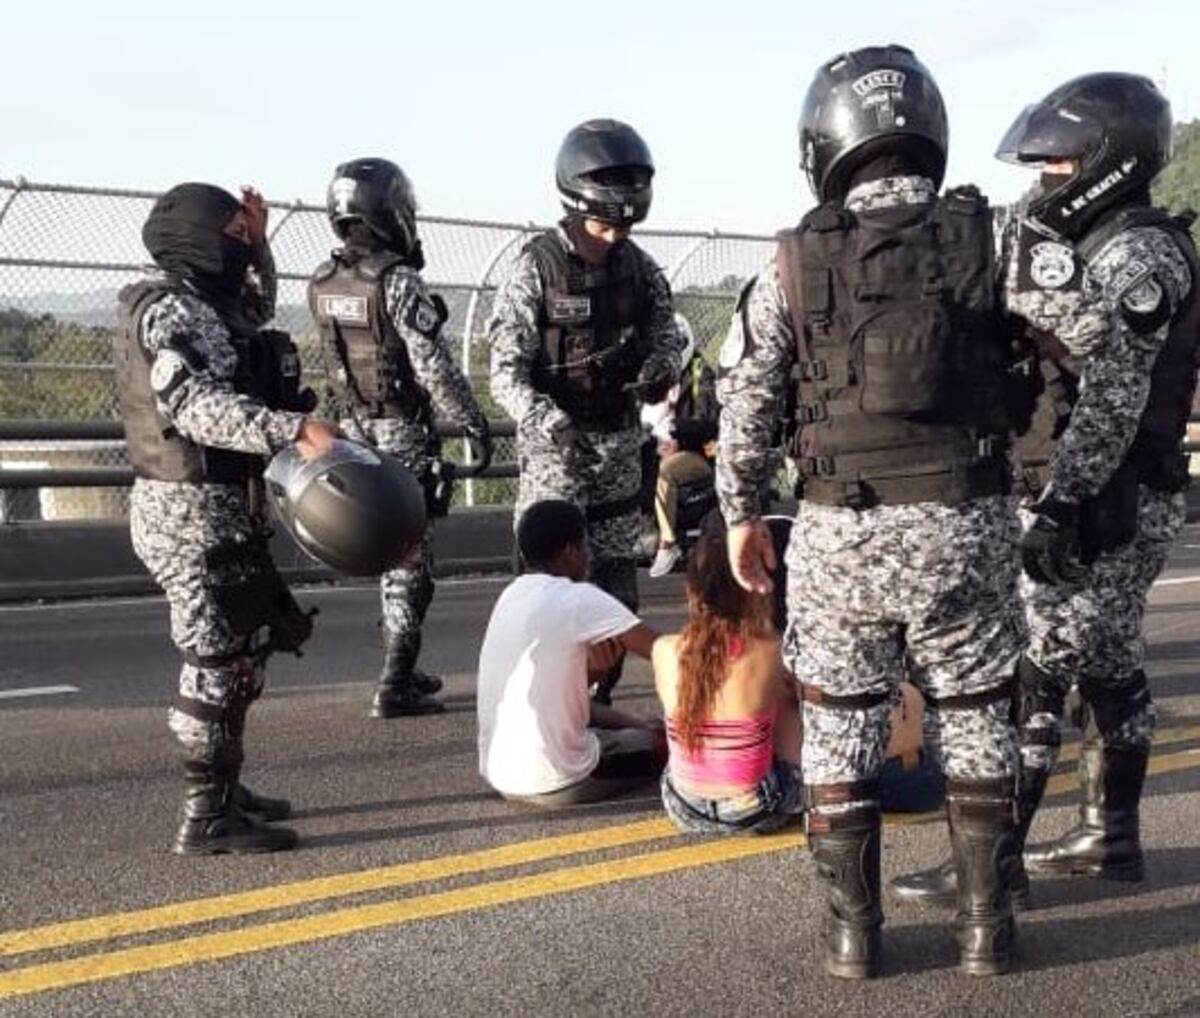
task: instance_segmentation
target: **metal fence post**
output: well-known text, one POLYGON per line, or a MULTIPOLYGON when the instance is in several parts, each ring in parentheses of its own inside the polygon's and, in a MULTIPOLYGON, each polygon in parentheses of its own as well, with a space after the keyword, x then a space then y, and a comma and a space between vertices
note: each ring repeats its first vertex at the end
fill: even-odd
MULTIPOLYGON (((475 316, 477 311, 480 295, 487 284, 491 273, 502 257, 519 241, 535 227, 531 223, 528 230, 523 229, 508 238, 495 249, 484 265, 471 292, 465 316, 462 335, 461 352, 462 371, 469 381, 471 352, 475 316)), ((467 506, 474 506, 474 479, 466 479, 464 499, 467 506)), ((470 465, 473 461, 470 442, 463 438, 464 464, 470 465)))

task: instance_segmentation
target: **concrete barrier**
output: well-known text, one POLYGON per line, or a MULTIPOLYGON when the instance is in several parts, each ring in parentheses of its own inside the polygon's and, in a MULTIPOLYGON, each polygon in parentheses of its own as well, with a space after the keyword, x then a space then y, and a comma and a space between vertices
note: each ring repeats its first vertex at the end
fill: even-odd
MULTIPOLYGON (((153 593, 157 588, 132 550, 127 520, 95 520, 0 524, 0 602, 153 593)), ((441 575, 508 571, 512 565, 512 508, 457 509, 434 526, 435 570, 441 575)), ((344 582, 327 569, 311 559, 279 528, 272 540, 272 552, 281 570, 290 580, 344 582)))

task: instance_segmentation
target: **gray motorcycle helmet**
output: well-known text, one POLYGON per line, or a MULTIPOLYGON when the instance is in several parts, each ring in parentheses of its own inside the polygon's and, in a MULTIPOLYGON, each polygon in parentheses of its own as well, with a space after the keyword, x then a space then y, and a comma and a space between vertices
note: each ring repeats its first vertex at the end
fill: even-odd
POLYGON ((313 558, 340 573, 355 576, 376 576, 399 566, 419 543, 426 530, 425 496, 420 483, 394 458, 354 442, 338 439, 329 453, 310 461, 303 460, 293 444, 286 447, 274 456, 264 474, 269 499, 279 518, 297 544, 313 558))

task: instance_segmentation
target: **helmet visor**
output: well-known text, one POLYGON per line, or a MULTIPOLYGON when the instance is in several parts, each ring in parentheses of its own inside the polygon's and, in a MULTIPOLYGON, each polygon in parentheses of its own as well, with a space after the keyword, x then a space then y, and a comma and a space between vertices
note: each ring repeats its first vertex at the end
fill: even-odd
POLYGON ((1012 164, 1027 165, 1066 159, 1081 159, 1097 148, 1103 140, 1103 131, 1092 119, 1061 108, 1050 107, 1041 102, 1026 107, 1006 132, 996 150, 996 158, 1012 164))

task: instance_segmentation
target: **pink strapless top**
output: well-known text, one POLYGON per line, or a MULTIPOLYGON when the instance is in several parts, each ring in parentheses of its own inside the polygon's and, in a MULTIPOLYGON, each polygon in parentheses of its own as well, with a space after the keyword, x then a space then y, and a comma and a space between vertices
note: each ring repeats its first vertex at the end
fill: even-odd
POLYGON ((758 785, 771 770, 774 760, 774 728, 777 710, 770 711, 738 720, 708 720, 699 729, 700 743, 695 753, 689 753, 678 739, 678 732, 673 718, 667 718, 670 774, 684 787, 722 786, 749 789, 758 785))

